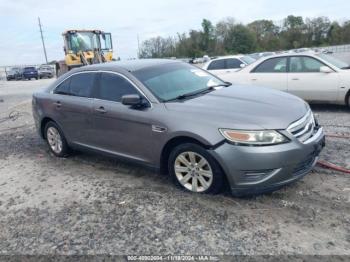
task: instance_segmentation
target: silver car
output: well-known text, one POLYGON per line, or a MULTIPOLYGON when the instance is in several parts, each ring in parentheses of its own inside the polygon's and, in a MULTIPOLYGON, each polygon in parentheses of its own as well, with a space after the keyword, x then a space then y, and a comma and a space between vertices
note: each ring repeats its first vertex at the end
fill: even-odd
POLYGON ((299 179, 308 173, 314 166, 325 141, 323 130, 318 124, 307 103, 297 97, 277 90, 235 85, 225 82, 203 70, 188 64, 172 60, 150 59, 94 65, 80 68, 71 71, 61 77, 46 89, 33 95, 33 113, 39 134, 46 140, 53 154, 60 157, 68 156, 70 149, 94 151, 149 166, 172 176, 176 184, 188 191, 202 193, 217 193, 227 184, 234 195, 254 194, 273 190, 299 179))

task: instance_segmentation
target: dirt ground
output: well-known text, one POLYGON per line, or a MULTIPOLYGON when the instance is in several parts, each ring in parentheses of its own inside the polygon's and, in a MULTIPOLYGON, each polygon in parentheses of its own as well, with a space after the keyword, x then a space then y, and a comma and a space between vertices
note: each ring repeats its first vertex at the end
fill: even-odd
MULTIPOLYGON (((185 192, 175 187, 167 177, 108 158, 84 153, 77 153, 66 159, 57 158, 50 154, 47 146, 39 137, 34 128, 31 113, 31 93, 53 80, 28 81, 10 82, 0 81, 0 148, 0 254, 211 254, 243 254, 248 255, 267 254, 350 255, 350 175, 317 167, 302 180, 273 193, 251 198, 234 198, 227 192, 217 195, 197 195, 185 192), (11 119, 4 120, 12 112, 11 119)), ((350 110, 340 106, 312 106, 327 133, 350 134, 350 110)), ((320 158, 350 169, 350 139, 327 138, 327 144, 320 158)))

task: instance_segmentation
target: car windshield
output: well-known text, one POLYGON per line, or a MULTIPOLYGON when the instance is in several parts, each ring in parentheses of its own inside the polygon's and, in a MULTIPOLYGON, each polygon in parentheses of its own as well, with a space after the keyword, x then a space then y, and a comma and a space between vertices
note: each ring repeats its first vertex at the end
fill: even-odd
POLYGON ((76 53, 80 51, 89 51, 94 50, 94 49, 99 47, 98 41, 98 35, 92 32, 78 32, 73 34, 69 34, 70 38, 70 49, 76 53))
POLYGON ((169 64, 156 66, 145 69, 141 69, 132 73, 159 99, 164 102, 169 100, 173 100, 181 96, 197 93, 210 89, 211 87, 224 86, 227 84, 203 70, 185 63, 171 63, 169 64))
POLYGON ((257 60, 252 57, 248 55, 246 56, 244 56, 240 58, 240 59, 248 65, 256 61, 257 60))
POLYGON ((349 64, 345 63, 345 62, 338 59, 332 56, 325 54, 317 54, 317 56, 329 63, 341 69, 347 69, 349 68, 349 64))
POLYGON ((23 69, 26 71, 32 71, 36 69, 33 67, 27 67, 23 69))

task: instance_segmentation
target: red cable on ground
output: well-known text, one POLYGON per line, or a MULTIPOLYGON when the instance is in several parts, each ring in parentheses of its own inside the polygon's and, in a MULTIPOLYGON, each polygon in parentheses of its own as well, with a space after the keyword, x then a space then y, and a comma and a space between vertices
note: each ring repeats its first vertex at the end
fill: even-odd
MULTIPOLYGON (((336 165, 329 162, 322 160, 320 160, 316 163, 322 167, 332 169, 341 172, 345 173, 350 174, 350 170, 336 165)), ((350 139, 350 136, 339 135, 335 134, 326 134, 327 137, 339 138, 350 139)))
POLYGON ((326 134, 326 138, 327 137, 339 138, 350 139, 350 136, 339 135, 335 134, 326 134))
POLYGON ((317 164, 325 168, 327 168, 342 172, 350 174, 350 170, 336 165, 326 161, 322 160, 318 160, 317 164))

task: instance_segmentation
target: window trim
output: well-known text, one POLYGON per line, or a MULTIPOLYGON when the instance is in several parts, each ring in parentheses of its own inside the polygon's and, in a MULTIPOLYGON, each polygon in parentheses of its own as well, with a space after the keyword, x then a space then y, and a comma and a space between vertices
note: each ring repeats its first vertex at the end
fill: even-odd
MULTIPOLYGON (((108 73, 115 74, 122 77, 126 80, 140 92, 148 102, 149 103, 151 108, 153 107, 152 103, 150 100, 140 88, 126 76, 120 73, 112 71, 104 70, 91 70, 89 71, 82 71, 74 73, 70 75, 63 79, 58 84, 54 86, 50 92, 51 94, 55 94, 54 92, 59 85, 73 76, 78 74, 89 73, 108 73)), ((121 102, 114 101, 101 99, 90 97, 81 97, 79 98, 94 99, 104 101, 106 101, 121 104, 121 102)), ((93 86, 91 95, 93 93, 95 86, 93 86)), ((98 78, 95 78, 95 82, 97 79, 98 78)), ((74 97, 79 97, 77 96, 71 96, 74 97)))
POLYGON ((292 56, 281 56, 277 57, 270 57, 262 61, 251 70, 250 73, 257 73, 266 74, 270 74, 279 73, 277 74, 288 73, 289 71, 289 58, 292 56), (261 65, 265 62, 269 60, 275 59, 278 58, 285 58, 286 60, 286 71, 284 72, 256 72, 255 70, 261 65))

